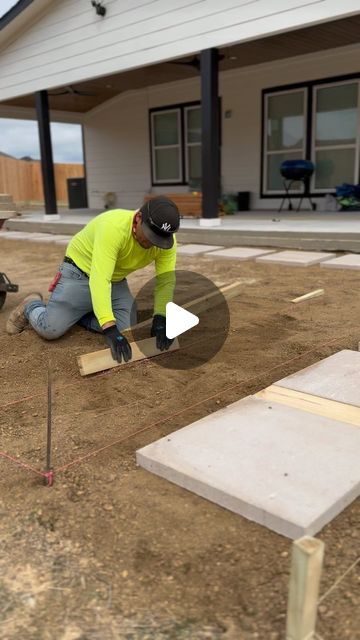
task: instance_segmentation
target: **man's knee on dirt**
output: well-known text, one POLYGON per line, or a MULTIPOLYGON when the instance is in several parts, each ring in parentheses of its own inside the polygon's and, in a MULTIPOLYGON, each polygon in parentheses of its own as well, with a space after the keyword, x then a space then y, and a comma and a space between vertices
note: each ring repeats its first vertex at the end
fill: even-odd
POLYGON ((50 318, 45 305, 43 306, 30 304, 25 310, 25 314, 30 324, 39 336, 46 340, 54 340, 59 338, 65 334, 69 327, 59 323, 50 318))

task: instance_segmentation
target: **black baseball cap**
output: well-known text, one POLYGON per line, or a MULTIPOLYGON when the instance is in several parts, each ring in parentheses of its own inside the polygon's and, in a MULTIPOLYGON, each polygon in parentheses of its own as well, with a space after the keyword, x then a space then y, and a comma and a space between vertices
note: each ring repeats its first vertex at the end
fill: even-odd
POLYGON ((154 246, 164 249, 168 249, 172 248, 174 241, 173 234, 179 229, 180 223, 180 216, 178 208, 173 201, 163 196, 159 196, 151 199, 140 208, 142 216, 142 228, 145 236, 154 246))

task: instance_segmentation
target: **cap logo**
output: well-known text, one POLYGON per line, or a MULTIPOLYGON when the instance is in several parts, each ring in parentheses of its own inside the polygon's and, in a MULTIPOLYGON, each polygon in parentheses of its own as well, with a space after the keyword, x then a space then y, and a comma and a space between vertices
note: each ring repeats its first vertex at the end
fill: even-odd
POLYGON ((167 232, 171 230, 171 225, 168 223, 166 222, 162 224, 161 229, 167 232))

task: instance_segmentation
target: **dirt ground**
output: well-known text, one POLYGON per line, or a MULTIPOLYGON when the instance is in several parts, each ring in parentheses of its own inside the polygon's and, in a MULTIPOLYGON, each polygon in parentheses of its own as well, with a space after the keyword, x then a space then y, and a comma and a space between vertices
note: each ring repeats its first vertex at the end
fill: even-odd
MULTIPOLYGON (((51 359, 55 387, 54 420, 54 463, 55 469, 118 439, 123 441, 55 476, 53 488, 44 487, 41 478, 0 457, 0 639, 5 640, 111 640, 115 639, 274 640, 284 638, 291 541, 136 467, 136 449, 344 348, 356 349, 360 336, 359 274, 355 271, 293 268, 200 258, 179 258, 179 267, 198 272, 218 282, 229 283, 240 277, 257 279, 230 302, 231 327, 227 341, 213 361, 189 370, 171 370, 159 367, 155 360, 137 363, 86 379, 80 379, 75 356, 102 348, 103 338, 76 328, 58 342, 44 343, 31 329, 13 338, 5 334, 6 317, 25 293, 36 288, 44 293, 63 255, 63 247, 0 239, 0 269, 21 286, 21 293, 9 295, 0 316, 0 449, 43 471, 45 452, 47 366, 51 359), (326 296, 300 305, 290 305, 289 299, 322 286, 326 296)), ((360 640, 360 568, 358 564, 320 605, 317 630, 323 640, 360 640)), ((327 545, 320 593, 324 594, 360 554, 360 503, 358 499, 318 535, 327 545)), ((150 270, 130 278, 130 285, 136 290, 149 275, 150 270)))

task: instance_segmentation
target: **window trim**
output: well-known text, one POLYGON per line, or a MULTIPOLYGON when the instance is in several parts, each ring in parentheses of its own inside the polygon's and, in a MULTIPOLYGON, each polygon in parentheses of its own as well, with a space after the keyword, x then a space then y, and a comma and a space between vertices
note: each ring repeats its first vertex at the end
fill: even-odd
MULTIPOLYGON (((313 90, 313 107, 312 120, 311 143, 311 156, 315 163, 316 151, 326 150, 349 149, 354 149, 355 153, 355 162, 353 179, 355 184, 357 180, 356 176, 359 176, 360 135, 360 78, 358 79, 345 80, 341 82, 335 82, 323 83, 320 85, 314 85, 313 90), (338 86, 341 85, 354 84, 355 82, 358 86, 358 113, 355 142, 352 144, 326 145, 320 146, 315 144, 316 126, 316 114, 317 116, 316 103, 317 91, 322 88, 338 86)), ((315 194, 323 195, 327 193, 335 193, 335 189, 323 188, 315 188, 315 172, 311 178, 311 191, 315 194)))
MULTIPOLYGON (((306 159, 312 159, 313 114, 314 106, 314 87, 329 84, 333 85, 339 83, 348 82, 352 80, 360 81, 360 72, 350 74, 346 74, 339 76, 334 76, 296 83, 275 86, 263 89, 261 93, 261 141, 260 164, 260 188, 259 197, 262 199, 278 199, 285 194, 284 190, 277 193, 265 193, 264 188, 264 159, 265 141, 264 136, 265 128, 264 124, 265 120, 265 105, 266 95, 270 93, 287 92, 296 89, 307 88, 308 92, 307 103, 307 113, 305 137, 306 143, 306 159)), ((326 192, 312 191, 312 182, 309 194, 312 197, 323 197, 328 193, 332 192, 328 188, 326 192)), ((358 172, 360 171, 360 159, 359 161, 358 172)))
POLYGON ((160 112, 153 112, 151 115, 151 142, 152 164, 154 172, 154 178, 156 178, 155 174, 156 172, 156 150, 171 149, 178 148, 179 172, 179 179, 176 180, 172 178, 168 179, 158 180, 154 183, 169 184, 182 184, 183 182, 182 148, 182 137, 181 114, 180 109, 176 108, 172 109, 169 108, 160 112), (178 143, 169 145, 155 145, 155 119, 158 113, 164 114, 169 113, 177 113, 178 138, 178 143))
POLYGON ((149 109, 149 127, 150 149, 151 179, 151 185, 155 187, 158 186, 188 186, 186 179, 187 172, 186 168, 185 149, 185 109, 189 107, 199 106, 201 108, 201 101, 191 101, 193 102, 180 103, 153 108, 149 109), (180 116, 180 159, 181 173, 182 177, 181 181, 155 181, 155 167, 153 141, 153 130, 152 123, 154 114, 174 110, 179 110, 180 116))
POLYGON ((190 181, 189 172, 189 158, 188 151, 189 147, 200 147, 201 149, 202 144, 201 142, 189 143, 188 140, 188 122, 187 113, 191 110, 197 108, 201 108, 201 104, 197 105, 188 105, 184 107, 184 146, 185 168, 185 180, 188 185, 190 181))
MULTIPOLYGON (((307 87, 299 87, 299 88, 288 90, 265 93, 264 113, 263 124, 263 137, 264 143, 262 156, 263 174, 262 192, 267 195, 276 195, 280 196, 284 193, 284 189, 280 190, 270 189, 267 188, 267 181, 268 155, 277 155, 284 154, 286 150, 268 151, 267 146, 268 102, 268 98, 277 95, 293 93, 303 93, 303 102, 304 106, 303 115, 304 127, 303 138, 303 142, 301 151, 304 157, 306 153, 306 148, 307 144, 306 139, 307 119, 308 99, 308 92, 307 87)), ((292 189, 288 192, 295 195, 299 193, 299 189, 292 189)), ((290 149, 288 154, 300 152, 300 149, 290 149)))

